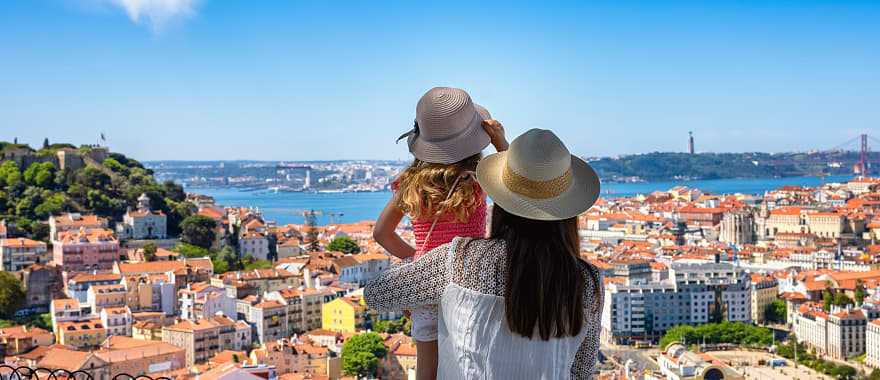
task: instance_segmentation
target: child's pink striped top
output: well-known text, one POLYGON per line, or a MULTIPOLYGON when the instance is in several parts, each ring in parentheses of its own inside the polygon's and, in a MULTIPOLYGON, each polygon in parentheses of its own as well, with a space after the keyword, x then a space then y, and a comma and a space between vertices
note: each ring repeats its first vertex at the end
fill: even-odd
MULTIPOLYGON (((434 219, 420 219, 411 221, 417 250, 413 259, 417 259, 434 248, 452 241, 454 237, 470 237, 481 238, 485 237, 486 231, 487 208, 486 195, 475 181, 475 195, 478 199, 475 205, 475 209, 471 211, 468 221, 464 223, 458 222, 452 216, 441 217, 437 222, 426 245, 425 241, 434 219)), ((396 191, 399 187, 399 183, 395 180, 392 184, 392 190, 396 191)))

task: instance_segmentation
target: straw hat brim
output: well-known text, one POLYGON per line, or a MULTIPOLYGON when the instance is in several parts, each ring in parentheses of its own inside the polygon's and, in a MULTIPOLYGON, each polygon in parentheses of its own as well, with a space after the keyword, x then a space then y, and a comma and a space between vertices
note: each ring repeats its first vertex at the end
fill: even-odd
POLYGON ((479 162, 476 173, 479 184, 494 202, 508 212, 515 215, 529 219, 550 221, 568 219, 579 215, 589 209, 598 199, 600 192, 600 181, 598 176, 591 166, 581 159, 575 156, 571 156, 571 165, 572 181, 569 188, 556 197, 544 199, 529 198, 510 190, 504 183, 502 178, 507 159, 507 151, 490 155, 484 158, 479 162))
POLYGON ((443 164, 452 164, 474 155, 482 152, 490 143, 490 139, 482 126, 482 121, 491 119, 489 112, 481 106, 474 104, 477 115, 472 120, 464 132, 453 138, 437 142, 428 141, 418 134, 409 136, 408 141, 410 152, 418 159, 425 162, 443 164))

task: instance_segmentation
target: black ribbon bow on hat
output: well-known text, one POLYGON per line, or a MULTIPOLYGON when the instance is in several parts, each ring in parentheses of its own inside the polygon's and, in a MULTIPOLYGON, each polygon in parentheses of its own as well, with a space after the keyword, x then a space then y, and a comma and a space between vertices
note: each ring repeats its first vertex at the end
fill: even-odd
POLYGON ((410 136, 418 136, 420 132, 419 130, 419 126, 417 121, 414 121, 414 124, 412 130, 408 131, 397 138, 396 143, 399 143, 399 141, 410 136))

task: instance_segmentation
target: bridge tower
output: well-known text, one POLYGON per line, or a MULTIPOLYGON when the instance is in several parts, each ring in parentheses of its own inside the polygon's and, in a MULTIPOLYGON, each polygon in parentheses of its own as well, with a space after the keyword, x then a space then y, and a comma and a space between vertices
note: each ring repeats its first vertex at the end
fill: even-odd
POLYGON ((854 168, 855 174, 862 176, 867 176, 869 168, 868 159, 868 153, 869 149, 868 144, 868 134, 862 134, 859 136, 860 142, 859 160, 854 168))

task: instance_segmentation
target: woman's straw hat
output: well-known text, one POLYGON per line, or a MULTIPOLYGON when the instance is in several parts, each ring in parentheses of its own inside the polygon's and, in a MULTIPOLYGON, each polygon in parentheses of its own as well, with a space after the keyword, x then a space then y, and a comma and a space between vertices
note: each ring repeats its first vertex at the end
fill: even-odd
POLYGON ((554 133, 548 130, 532 129, 513 140, 508 150, 487 156, 480 161, 477 168, 477 178, 481 186, 492 199, 494 203, 511 213, 525 218, 539 220, 562 220, 577 216, 590 208, 596 201, 600 192, 600 181, 595 171, 583 160, 572 155, 554 133))
POLYGON ((417 105, 415 126, 412 130, 401 136, 398 140, 406 137, 410 152, 418 159, 430 163, 449 164, 457 162, 479 153, 490 144, 490 140, 480 122, 492 118, 485 108, 473 103, 469 95, 464 90, 446 87, 435 87, 422 96, 417 105))

